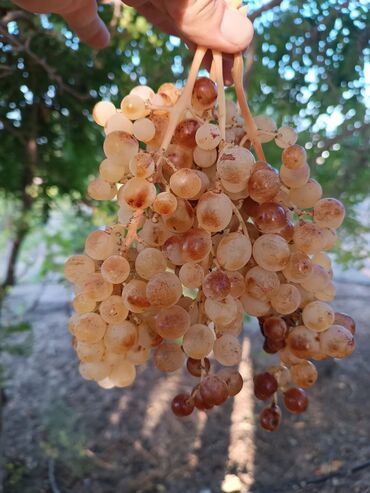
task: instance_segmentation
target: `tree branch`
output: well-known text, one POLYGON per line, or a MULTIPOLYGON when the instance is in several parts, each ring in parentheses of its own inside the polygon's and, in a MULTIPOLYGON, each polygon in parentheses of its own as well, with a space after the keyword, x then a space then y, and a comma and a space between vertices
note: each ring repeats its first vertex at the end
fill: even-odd
POLYGON ((316 154, 312 157, 315 159, 321 156, 322 152, 330 149, 333 145, 342 141, 346 138, 351 136, 355 133, 359 132, 360 133, 365 133, 370 127, 370 123, 365 123, 359 128, 354 128, 346 127, 339 133, 333 137, 328 139, 324 139, 324 147, 320 148, 316 154))
POLYGON ((0 117, 0 123, 3 127, 5 129, 9 132, 13 134, 22 144, 24 144, 28 141, 26 139, 20 130, 15 127, 7 120, 0 117))
POLYGON ((251 13, 251 14, 249 17, 252 22, 264 12, 272 9, 277 6, 279 6, 282 2, 282 0, 271 0, 270 2, 262 6, 258 9, 251 13))
POLYGON ((1 20, 0 25, 0 32, 17 51, 26 53, 37 65, 41 66, 51 80, 55 82, 62 92, 68 93, 80 101, 91 99, 91 96, 87 94, 81 94, 68 84, 65 83, 55 68, 49 65, 45 59, 41 58, 29 48, 30 40, 21 40, 21 36, 15 36, 9 33, 6 25, 1 20))

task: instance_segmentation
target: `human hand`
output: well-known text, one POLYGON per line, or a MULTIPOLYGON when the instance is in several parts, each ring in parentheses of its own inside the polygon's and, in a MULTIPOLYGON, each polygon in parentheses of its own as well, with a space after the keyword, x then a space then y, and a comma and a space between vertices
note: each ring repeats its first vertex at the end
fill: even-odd
MULTIPOLYGON (((228 7, 225 0, 132 0, 125 2, 133 7, 161 30, 167 33, 177 35, 189 44, 201 45, 227 53, 233 53, 244 50, 249 44, 253 35, 253 28, 251 23, 247 18, 228 7)), ((97 5, 95 0, 32 0, 15 0, 14 3, 27 10, 36 13, 46 13, 53 12, 61 15, 80 38, 84 42, 93 48, 100 49, 108 45, 110 36, 107 28, 97 14, 97 5)))

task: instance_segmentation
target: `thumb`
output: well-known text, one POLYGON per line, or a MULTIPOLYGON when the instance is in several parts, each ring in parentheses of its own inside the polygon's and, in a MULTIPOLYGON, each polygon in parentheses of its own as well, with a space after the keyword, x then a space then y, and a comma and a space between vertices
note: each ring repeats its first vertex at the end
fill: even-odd
POLYGON ((166 5, 167 9, 183 36, 196 44, 220 51, 226 53, 234 53, 246 49, 253 37, 253 26, 249 19, 237 11, 230 8, 224 0, 185 0, 174 2, 171 0, 167 0, 166 5))

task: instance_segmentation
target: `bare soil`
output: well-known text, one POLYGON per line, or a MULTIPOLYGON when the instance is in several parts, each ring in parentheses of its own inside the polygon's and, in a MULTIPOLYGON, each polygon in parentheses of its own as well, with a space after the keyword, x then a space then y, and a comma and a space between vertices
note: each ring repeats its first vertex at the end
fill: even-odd
MULTIPOLYGON (((261 338, 254 322, 248 323, 244 332, 242 373, 245 380, 244 390, 233 400, 207 414, 198 412, 183 420, 173 417, 168 404, 177 391, 191 388, 197 381, 184 373, 166 375, 161 374, 149 364, 139 369, 137 380, 131 389, 106 391, 80 378, 66 323, 69 313, 69 292, 60 285, 47 285, 28 318, 33 324, 32 354, 28 357, 7 357, 4 362, 7 369, 7 402, 3 410, 4 467, 6 476, 4 488, 5 493, 167 493, 229 493, 233 492, 276 493, 304 492, 309 493, 370 493, 370 377, 369 372, 370 350, 369 326, 370 314, 370 285, 338 284, 337 308, 352 314, 358 322, 357 350, 348 360, 319 363, 320 379, 310 393, 309 411, 300 417, 284 412, 284 421, 278 433, 268 434, 258 428, 258 415, 262 406, 252 397, 251 382, 253 372, 271 364, 275 360, 261 351, 261 338)), ((7 303, 30 305, 39 294, 37 286, 21 286, 14 291, 7 303)))

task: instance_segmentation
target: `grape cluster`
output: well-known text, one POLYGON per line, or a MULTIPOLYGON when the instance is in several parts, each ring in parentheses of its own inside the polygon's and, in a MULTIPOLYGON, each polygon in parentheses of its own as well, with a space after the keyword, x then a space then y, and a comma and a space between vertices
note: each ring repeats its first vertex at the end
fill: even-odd
POLYGON ((100 165, 98 177, 89 184, 88 193, 93 200, 114 200, 118 210, 118 223, 88 234, 83 255, 73 255, 65 264, 65 277, 75 285, 74 314, 69 321, 82 377, 95 381, 103 388, 130 386, 136 378, 136 367, 145 363, 152 356, 155 367, 164 372, 173 372, 183 367, 199 381, 191 391, 174 396, 171 407, 176 416, 188 416, 195 409, 208 410, 240 392, 244 381, 237 369, 242 357, 241 334, 246 314, 258 318, 266 352, 278 356, 279 362, 254 378, 254 389, 257 399, 271 402, 260 415, 261 426, 268 431, 276 430, 280 422, 279 391, 287 409, 295 414, 307 409, 308 400, 305 390, 316 382, 318 372, 311 360, 346 357, 353 352, 355 324, 350 316, 335 312, 330 304, 335 295, 330 259, 326 252, 336 243, 336 230, 344 220, 345 210, 340 201, 323 197, 320 184, 311 177, 305 149, 296 143, 297 134, 289 127, 278 128, 273 120, 265 115, 252 118, 242 91, 240 56, 235 58, 234 81, 239 105, 224 98, 220 54, 214 53, 215 80, 196 76, 204 52, 198 48, 186 87, 181 90, 171 83, 163 84, 156 93, 149 86, 136 86, 122 101, 119 109, 107 101, 97 103, 92 114, 96 122, 105 128, 104 159, 100 165), (261 145, 273 140, 282 151, 280 171, 266 161, 261 145))

